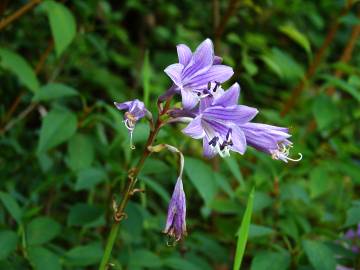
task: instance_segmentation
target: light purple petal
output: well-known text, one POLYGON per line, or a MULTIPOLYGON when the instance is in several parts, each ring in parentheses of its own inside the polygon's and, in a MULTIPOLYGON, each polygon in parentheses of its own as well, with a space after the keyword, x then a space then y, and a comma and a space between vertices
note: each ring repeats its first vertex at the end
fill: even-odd
POLYGON ((204 41, 198 46, 186 68, 184 69, 183 74, 183 78, 187 78, 186 82, 192 78, 192 77, 196 76, 205 72, 212 66, 214 58, 214 53, 213 44, 211 40, 207 39, 204 41))
POLYGON ((182 101, 183 108, 189 110, 195 107, 199 100, 195 93, 190 89, 181 89, 182 101))
POLYGON ((211 67, 205 72, 200 74, 196 76, 191 78, 191 80, 185 80, 183 83, 195 88, 200 88, 204 86, 207 86, 209 82, 217 82, 222 83, 228 80, 234 73, 232 68, 228 66, 222 65, 215 65, 211 67))
POLYGON ((243 124, 250 121, 252 119, 253 119, 258 112, 258 110, 254 108, 243 105, 234 105, 236 106, 227 107, 215 106, 207 108, 203 113, 204 118, 209 119, 207 120, 224 121, 229 121, 238 124, 243 124))
POLYGON ((216 56, 214 56, 213 65, 220 65, 221 64, 223 60, 222 57, 216 56))
POLYGON ((244 133, 240 128, 236 126, 232 126, 232 133, 231 133, 233 145, 231 148, 232 150, 237 152, 241 154, 244 154, 246 150, 247 146, 246 138, 244 133))
POLYGON ((205 136, 205 132, 202 126, 201 120, 201 116, 198 116, 191 121, 186 128, 183 129, 182 132, 191 137, 195 139, 199 139, 204 137, 205 136))
POLYGON ((238 83, 235 83, 226 91, 219 97, 216 99, 215 100, 213 105, 217 105, 225 107, 235 105, 239 102, 238 101, 240 93, 240 87, 238 83))
POLYGON ((213 147, 209 145, 209 141, 207 137, 205 136, 203 139, 203 156, 207 158, 213 158, 216 154, 216 152, 213 147))
POLYGON ((128 110, 130 105, 132 101, 129 101, 121 103, 115 102, 114 103, 114 104, 117 108, 119 110, 128 110))
POLYGON ((178 46, 177 44, 177 52, 180 65, 181 63, 185 68, 190 61, 192 57, 192 53, 190 49, 187 45, 183 44, 179 44, 178 46))
POLYGON ((212 104, 213 101, 213 97, 209 96, 205 97, 200 100, 199 112, 201 113, 212 104))
POLYGON ((167 67, 164 71, 172 80, 177 86, 181 87, 182 85, 182 78, 181 74, 184 67, 183 65, 178 63, 179 64, 173 64, 167 67))

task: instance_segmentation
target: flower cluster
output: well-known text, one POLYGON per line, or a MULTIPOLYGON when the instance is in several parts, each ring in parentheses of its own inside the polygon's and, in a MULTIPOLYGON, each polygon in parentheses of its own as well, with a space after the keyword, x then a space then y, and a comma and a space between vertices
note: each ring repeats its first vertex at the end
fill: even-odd
MULTIPOLYGON (((173 108, 166 113, 170 118, 169 122, 179 121, 189 123, 183 130, 183 133, 195 139, 203 139, 203 155, 209 158, 219 155, 223 157, 230 156, 230 150, 244 155, 248 145, 269 155, 276 160, 289 161, 300 161, 302 155, 297 159, 290 158, 288 153, 293 143, 289 140, 290 134, 287 128, 251 122, 258 113, 256 108, 238 104, 240 92, 240 87, 238 83, 233 84, 226 92, 221 85, 233 76, 233 71, 231 67, 222 64, 222 58, 214 55, 213 45, 211 39, 205 39, 193 53, 188 46, 181 44, 177 46, 178 62, 167 67, 164 71, 169 76, 173 83, 167 92, 159 98, 159 102, 169 98, 176 94, 180 94, 182 99, 182 109, 173 108)), ((183 156, 179 150, 172 146, 165 144, 147 147, 154 152, 158 152, 164 149, 180 154, 181 160, 180 171, 169 206, 166 224, 164 232, 178 241, 186 234, 186 202, 182 179, 182 173, 184 165, 183 156)), ((119 110, 125 110, 124 123, 130 134, 131 139, 137 121, 146 116, 152 121, 150 112, 145 108, 144 103, 136 99, 122 103, 114 103, 119 110)))

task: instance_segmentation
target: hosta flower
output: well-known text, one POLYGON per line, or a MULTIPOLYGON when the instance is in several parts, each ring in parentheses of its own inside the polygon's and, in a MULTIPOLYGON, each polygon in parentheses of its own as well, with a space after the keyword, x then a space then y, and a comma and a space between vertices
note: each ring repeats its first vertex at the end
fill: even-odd
POLYGON ((243 154, 246 150, 246 138, 244 133, 239 126, 245 124, 255 117, 258 111, 254 108, 236 104, 239 94, 240 87, 236 82, 231 88, 218 98, 212 100, 211 98, 205 98, 200 102, 199 113, 182 132, 195 139, 203 139, 204 156, 211 157, 218 154, 222 157, 230 156, 230 150, 243 154))
POLYGON ((120 110, 124 110, 126 111, 124 115, 124 121, 123 121, 130 134, 130 138, 131 146, 133 149, 132 141, 132 137, 133 131, 138 120, 139 120, 144 117, 149 113, 145 107, 144 103, 140 101, 136 98, 135 100, 123 102, 123 103, 114 102, 114 105, 120 110))
POLYGON ((229 79, 233 74, 233 68, 223 65, 221 65, 222 59, 214 55, 214 51, 212 41, 209 39, 205 39, 197 48, 193 54, 187 45, 182 44, 178 45, 177 48, 179 63, 168 66, 164 71, 170 77, 174 84, 170 91, 180 92, 182 97, 182 104, 185 109, 191 109, 196 106, 199 101, 202 97, 207 95, 208 87, 209 83, 216 84, 222 83, 229 79))
POLYGON ((177 180, 168 209, 167 219, 165 228, 163 232, 169 235, 169 236, 174 237, 177 241, 181 239, 186 233, 186 200, 181 177, 180 176, 177 180))

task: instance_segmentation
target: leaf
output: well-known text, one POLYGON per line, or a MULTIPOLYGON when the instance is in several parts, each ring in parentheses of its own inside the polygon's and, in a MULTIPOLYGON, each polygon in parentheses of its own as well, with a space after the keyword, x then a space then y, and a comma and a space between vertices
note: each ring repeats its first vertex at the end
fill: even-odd
POLYGON ((145 54, 143 62, 142 70, 141 74, 142 76, 142 80, 144 95, 143 100, 144 98, 144 105, 149 106, 150 87, 151 68, 149 60, 149 51, 146 51, 145 54))
POLYGON ((274 233, 275 231, 271 228, 259 225, 254 224, 250 224, 249 233, 249 238, 261 237, 270 235, 274 233))
POLYGON ((76 130, 77 126, 77 122, 76 115, 68 111, 59 109, 55 109, 51 111, 43 118, 40 133, 40 137, 38 147, 38 153, 44 152, 66 141, 73 136, 76 130))
POLYGON ((332 86, 349 94, 355 98, 359 103, 360 101, 360 96, 359 85, 360 85, 358 77, 356 76, 352 76, 350 82, 347 82, 341 79, 328 75, 324 75, 326 76, 322 76, 327 82, 324 87, 328 87, 332 86), (351 82, 356 82, 356 78, 358 79, 357 82, 359 83, 351 84, 351 82))
POLYGON ((303 246, 306 254, 311 264, 315 269, 316 270, 335 270, 336 268, 336 263, 335 256, 327 246, 317 241, 308 240, 304 240, 303 242, 303 246))
POLYGON ((346 221, 344 226, 346 227, 355 225, 360 223, 360 206, 354 206, 350 208, 349 208, 346 213, 346 221))
POLYGON ((284 33, 286 35, 297 43, 302 47, 304 48, 308 55, 309 53, 309 56, 311 52, 311 48, 310 43, 306 36, 302 33, 297 30, 293 25, 288 24, 279 27, 280 32, 284 33))
POLYGON ((170 196, 168 192, 159 184, 155 181, 148 177, 144 176, 140 179, 145 182, 146 186, 147 187, 148 187, 158 194, 167 204, 170 200, 170 196))
POLYGON ((310 174, 310 193, 312 198, 315 198, 327 192, 330 188, 329 183, 330 183, 328 175, 325 169, 320 167, 316 167, 318 168, 313 169, 310 174))
POLYGON ((240 185, 242 185, 244 184, 244 180, 240 170, 240 168, 235 158, 231 157, 227 158, 224 159, 224 160, 226 164, 229 168, 234 177, 236 178, 240 185))
POLYGON ((271 56, 263 54, 260 58, 267 66, 270 70, 274 72, 279 78, 283 78, 284 76, 284 75, 280 66, 279 65, 271 56))
POLYGON ((250 193, 248 198, 247 205, 238 233, 237 232, 238 237, 235 255, 233 270, 239 270, 241 265, 242 259, 244 254, 248 236, 251 220, 252 211, 253 207, 254 195, 255 189, 253 188, 250 193))
POLYGON ((77 181, 75 186, 75 190, 77 191, 82 190, 89 190, 93 188, 98 184, 105 180, 106 178, 106 173, 103 169, 99 168, 88 168, 83 170, 82 170, 78 173, 77 177, 77 181))
POLYGON ((55 43, 55 48, 58 58, 62 54, 64 50, 68 47, 74 38, 76 34, 76 22, 71 12, 67 7, 62 4, 58 2, 52 1, 47 1, 42 4, 48 16, 52 33, 55 43))
POLYGON ((147 268, 160 267, 162 266, 162 262, 160 258, 156 254, 144 249, 139 249, 134 251, 135 252, 131 254, 129 265, 129 269, 131 269, 134 267, 145 267, 147 268), (141 258, 141 260, 138 259, 141 258))
POLYGON ((75 266, 84 266, 93 265, 99 263, 101 259, 103 252, 102 248, 100 243, 91 243, 91 244, 74 247, 65 254, 65 257, 68 263, 75 266))
POLYGON ((15 232, 8 230, 3 230, 5 231, 0 231, 0 260, 6 259, 16 248, 18 239, 17 235, 15 232))
POLYGON ((40 245, 48 242, 55 238, 55 237, 60 233, 61 229, 60 225, 54 220, 48 217, 38 217, 31 221, 28 225, 26 229, 27 243, 30 245, 40 245))
POLYGON ((197 267, 192 263, 182 258, 174 257, 170 257, 172 258, 166 258, 163 262, 164 265, 169 267, 171 269, 182 270, 186 269, 187 270, 199 270, 199 268, 197 267))
POLYGON ((287 270, 290 265, 290 255, 286 252, 273 252, 267 251, 263 252, 258 252, 252 261, 250 270, 266 270, 270 269, 283 270, 287 270))
POLYGON ((86 225, 86 227, 93 227, 91 226, 98 225, 96 223, 104 218, 102 210, 94 206, 83 203, 78 203, 71 207, 68 217, 67 221, 69 226, 82 226, 86 225))
POLYGON ((59 257, 52 252, 45 248, 41 247, 30 247, 28 250, 29 259, 35 270, 61 270, 62 268, 61 266, 59 257))
POLYGON ((76 134, 69 140, 68 145, 68 157, 69 155, 68 163, 71 169, 75 171, 83 170, 84 169, 89 168, 94 159, 94 147, 92 142, 89 137, 83 134, 76 134))
POLYGON ((328 127, 333 125, 333 124, 338 117, 338 112, 337 108, 329 96, 328 96, 324 94, 317 96, 313 104, 313 113, 318 126, 320 130, 323 130, 328 127))
POLYGON ((211 205, 211 203, 217 191, 217 186, 211 168, 206 164, 200 160, 188 157, 187 156, 185 164, 185 171, 190 180, 200 194, 204 201, 207 206, 211 205))
POLYGON ((50 83, 40 88, 36 93, 33 98, 33 101, 39 102, 40 101, 48 101, 65 97, 75 96, 78 95, 78 91, 66 85, 59 83, 50 83))
POLYGON ((21 82, 34 93, 36 93, 39 87, 39 82, 35 73, 33 69, 27 61, 20 55, 7 49, 0 48, 0 65, 4 68, 9 70, 16 75, 21 82))
POLYGON ((19 225, 21 223, 22 213, 22 211, 15 199, 10 195, 8 193, 2 192, 0 190, 0 199, 4 205, 5 207, 11 215, 16 221, 19 225))

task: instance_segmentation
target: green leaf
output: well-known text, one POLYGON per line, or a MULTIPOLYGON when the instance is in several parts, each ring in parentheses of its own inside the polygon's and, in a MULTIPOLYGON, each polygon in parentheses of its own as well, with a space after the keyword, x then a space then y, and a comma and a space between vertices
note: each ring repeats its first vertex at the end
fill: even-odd
POLYGON ((15 199, 10 195, 8 193, 2 192, 0 190, 0 199, 4 205, 5 207, 11 215, 16 221, 19 225, 21 223, 22 213, 22 211, 15 199))
POLYGON ((9 255, 16 249, 18 238, 16 233, 12 231, 8 230, 3 230, 5 231, 0 231, 0 260, 6 259, 8 255, 9 255))
POLYGON ((75 186, 75 190, 77 191, 82 190, 89 190, 93 188, 98 184, 105 180, 106 178, 106 173, 103 169, 99 168, 88 168, 83 170, 82 170, 78 173, 77 177, 77 181, 75 186))
POLYGON ((129 265, 129 269, 131 269, 134 267, 142 267, 149 268, 158 267, 162 266, 162 262, 160 258, 155 254, 147 250, 141 249, 139 249, 134 251, 135 252, 131 254, 129 265), (138 259, 141 258, 141 260, 138 259))
POLYGON ((66 141, 71 137, 72 137, 76 130, 77 126, 77 122, 76 115, 68 111, 58 109, 54 109, 47 114, 43 119, 41 128, 40 132, 40 136, 38 148, 38 153, 44 152, 66 141))
POLYGON ((360 101, 360 97, 359 84, 360 86, 359 80, 360 82, 359 77, 355 76, 352 76, 350 81, 350 82, 347 82, 341 79, 328 75, 324 75, 326 76, 322 76, 322 78, 326 79, 327 82, 324 87, 326 88, 332 86, 349 94, 355 98, 359 103, 360 101), (355 77, 356 78, 358 79, 356 81, 355 77))
POLYGON ((142 81, 144 94, 144 105, 149 106, 150 87, 151 68, 149 58, 149 51, 146 51, 145 54, 143 62, 142 72, 141 73, 142 77, 142 81))
POLYGON ((200 194, 204 201, 207 206, 210 206, 212 201, 214 198, 217 191, 217 187, 212 170, 209 166, 202 161, 194 158, 187 157, 185 164, 185 171, 188 177, 197 190, 200 194))
POLYGON ((61 266, 59 257, 49 250, 42 247, 37 247, 33 246, 28 249, 28 253, 29 259, 35 270, 61 270, 62 268, 61 266))
POLYGON ((68 217, 67 221, 69 226, 82 226, 86 225, 86 227, 91 227, 97 225, 98 222, 103 220, 104 219, 103 212, 102 210, 94 206, 83 203, 78 203, 71 207, 68 217))
POLYGON ((39 83, 35 73, 29 63, 20 55, 7 49, 0 48, 0 65, 4 68, 9 70, 16 75, 21 82, 34 93, 36 93, 39 87, 39 83))
POLYGON ((171 269, 182 270, 186 269, 187 270, 199 270, 198 266, 197 268, 193 263, 191 263, 185 259, 176 257, 173 257, 163 260, 163 264, 171 269))
POLYGON ((312 170, 310 174, 310 193, 312 198, 315 198, 325 193, 329 190, 330 186, 329 187, 330 180, 326 171, 324 168, 319 167, 312 170))
POLYGON ((283 270, 287 270, 290 265, 290 255, 286 252, 273 252, 267 251, 263 252, 258 252, 252 261, 250 270, 266 270, 270 269, 283 270))
POLYGON ((66 97, 74 96, 78 95, 78 91, 66 85, 58 83, 50 83, 40 88, 36 93, 33 98, 33 101, 47 101, 61 98, 66 97))
POLYGON ((242 259, 244 254, 248 236, 251 221, 251 217, 253 208, 254 195, 255 189, 253 188, 250 193, 249 196, 247 203, 247 206, 242 220, 241 225, 237 234, 238 236, 237 245, 235 255, 233 270, 239 270, 241 266, 242 259))
POLYGON ((68 163, 71 169, 75 171, 83 170, 84 169, 89 168, 94 159, 94 148, 93 144, 91 140, 88 136, 81 134, 76 134, 69 140, 68 145, 68 157, 69 155, 68 163))
POLYGON ((71 12, 67 7, 62 4, 58 2, 52 1, 45 1, 43 5, 49 19, 51 29, 52 33, 55 43, 55 49, 58 57, 63 53, 63 52, 70 44, 74 38, 76 34, 76 22, 71 12))
POLYGON ((320 130, 322 130, 328 127, 333 125, 338 116, 337 112, 338 112, 337 108, 329 96, 328 96, 324 94, 317 96, 313 104, 313 113, 318 126, 320 130))
POLYGON ((100 243, 91 243, 91 244, 80 246, 75 247, 68 251, 65 255, 65 257, 68 263, 75 266, 84 266, 93 265, 99 263, 103 253, 103 251, 100 243))
POLYGON ((270 235, 274 233, 275 231, 271 228, 259 225, 254 224, 250 224, 249 233, 249 238, 261 237, 270 235))
POLYGON ((271 56, 263 54, 260 58, 267 66, 270 70, 274 72, 279 78, 283 78, 284 76, 284 75, 281 68, 277 62, 271 56))
POLYGON ((59 233, 60 233, 61 229, 60 225, 54 220, 48 217, 38 217, 31 221, 26 228, 27 242, 30 245, 40 245, 48 242, 55 238, 59 233))
POLYGON ((244 180, 240 170, 240 168, 235 158, 233 157, 227 157, 229 158, 225 158, 224 160, 226 164, 229 168, 234 177, 236 178, 240 185, 242 185, 244 184, 244 180))
POLYGON ((311 53, 311 47, 309 41, 305 35, 297 30, 293 25, 288 24, 279 27, 280 32, 284 33, 286 35, 297 43, 302 47, 304 48, 308 55, 309 54, 311 53))
POLYGON ((308 240, 304 240, 303 242, 303 246, 306 254, 311 264, 315 269, 316 270, 335 270, 336 266, 336 263, 335 256, 327 246, 317 241, 308 240))
POLYGON ((141 180, 145 182, 146 186, 147 187, 148 187, 158 194, 167 204, 170 200, 170 196, 166 189, 164 189, 162 185, 161 185, 157 182, 148 177, 144 176, 140 178, 142 179, 141 180))
POLYGON ((354 206, 347 210, 346 217, 346 221, 344 226, 349 227, 347 226, 352 226, 357 224, 360 223, 360 206, 354 206))

